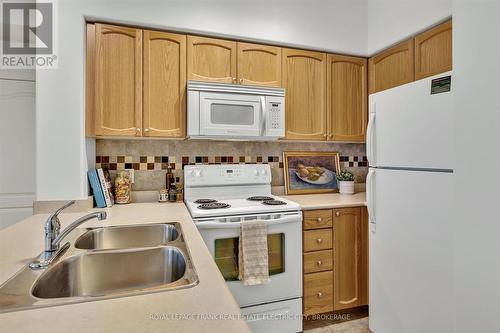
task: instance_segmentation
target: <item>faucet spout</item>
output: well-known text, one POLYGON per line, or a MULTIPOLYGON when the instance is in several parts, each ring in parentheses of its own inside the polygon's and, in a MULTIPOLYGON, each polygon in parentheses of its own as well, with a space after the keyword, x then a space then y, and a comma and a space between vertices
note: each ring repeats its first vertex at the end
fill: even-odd
POLYGON ((104 211, 99 211, 97 212, 91 213, 82 217, 73 222, 60 233, 51 243, 53 251, 58 250, 61 240, 63 239, 72 231, 77 227, 85 222, 95 218, 99 221, 104 220, 107 218, 107 213, 104 211))
POLYGON ((64 246, 60 252, 60 243, 67 235, 81 224, 94 218, 100 221, 107 219, 107 213, 103 211, 94 212, 81 217, 73 222, 60 233, 59 234, 60 224, 57 216, 60 211, 66 207, 74 203, 75 202, 70 202, 50 216, 45 226, 45 250, 39 259, 33 262, 29 266, 33 269, 39 269, 47 267, 58 255, 62 251, 64 250, 64 246))

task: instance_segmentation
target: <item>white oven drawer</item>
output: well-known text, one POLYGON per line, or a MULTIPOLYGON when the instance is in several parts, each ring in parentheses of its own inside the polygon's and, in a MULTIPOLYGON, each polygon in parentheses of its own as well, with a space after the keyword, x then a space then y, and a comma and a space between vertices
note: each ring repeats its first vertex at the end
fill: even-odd
POLYGON ((302 299, 300 298, 295 299, 260 305, 242 308, 241 311, 246 316, 246 320, 252 332, 259 333, 293 333, 302 332, 302 299))

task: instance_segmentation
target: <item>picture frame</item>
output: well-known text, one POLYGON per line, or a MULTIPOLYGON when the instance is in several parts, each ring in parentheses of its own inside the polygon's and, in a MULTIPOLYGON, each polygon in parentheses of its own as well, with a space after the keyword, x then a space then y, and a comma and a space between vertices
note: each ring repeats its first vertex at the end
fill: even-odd
POLYGON ((291 151, 283 153, 285 192, 287 194, 305 194, 328 193, 334 193, 338 191, 337 173, 340 171, 339 152, 313 152, 291 151))

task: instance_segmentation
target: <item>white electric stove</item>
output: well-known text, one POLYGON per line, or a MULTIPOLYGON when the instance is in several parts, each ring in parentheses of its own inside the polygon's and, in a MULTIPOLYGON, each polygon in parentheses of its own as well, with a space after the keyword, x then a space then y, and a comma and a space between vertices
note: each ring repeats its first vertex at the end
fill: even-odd
POLYGON ((302 244, 301 231, 302 213, 298 204, 271 194, 271 173, 270 166, 265 164, 237 164, 233 165, 198 165, 184 166, 185 202, 197 227, 231 291, 247 318, 249 325, 253 332, 293 333, 302 331, 302 244), (253 219, 267 220, 270 282, 263 285, 245 286, 238 279, 238 243, 241 223, 253 219))

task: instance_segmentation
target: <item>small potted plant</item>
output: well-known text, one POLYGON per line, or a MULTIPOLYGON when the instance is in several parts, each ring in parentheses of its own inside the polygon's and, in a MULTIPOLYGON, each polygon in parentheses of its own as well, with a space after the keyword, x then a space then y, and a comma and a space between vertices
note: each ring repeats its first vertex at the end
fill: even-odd
POLYGON ((343 170, 337 175, 337 179, 339 186, 339 192, 342 194, 353 194, 354 192, 354 174, 351 172, 347 170, 343 170))

